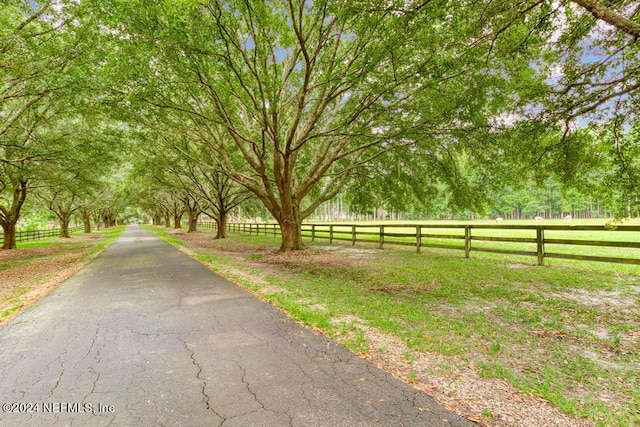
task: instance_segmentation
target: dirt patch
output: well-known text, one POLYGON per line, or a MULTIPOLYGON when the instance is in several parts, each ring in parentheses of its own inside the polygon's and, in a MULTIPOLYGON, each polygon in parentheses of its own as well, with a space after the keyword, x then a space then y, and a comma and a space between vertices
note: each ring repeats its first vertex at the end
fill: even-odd
POLYGON ((62 240, 59 245, 54 245, 43 247, 12 250, 0 251, 0 301, 0 313, 5 313, 9 315, 0 318, 0 324, 16 316, 26 307, 42 298, 56 286, 80 270, 91 259, 86 256, 93 246, 89 244, 79 246, 68 240, 62 240))
POLYGON ((581 354, 586 358, 592 361, 602 367, 606 369, 623 369, 624 365, 612 361, 607 359, 607 354, 602 355, 592 350, 578 347, 574 347, 574 350, 580 351, 581 354))
POLYGON ((168 232, 168 234, 173 235, 186 235, 187 233, 187 231, 181 228, 176 229, 174 228, 168 232))
POLYGON ((308 306, 308 309, 311 310, 317 311, 321 311, 325 312, 329 310, 327 308, 324 304, 316 303, 308 306))
POLYGON ((247 243, 234 239, 214 239, 215 233, 211 232, 191 233, 181 235, 180 238, 195 248, 202 250, 215 252, 240 254, 245 261, 263 265, 283 266, 288 268, 309 267, 313 270, 323 270, 339 268, 351 268, 365 265, 358 260, 370 257, 377 252, 372 250, 338 246, 319 246, 309 247, 301 251, 279 252, 277 244, 263 244, 247 243))
POLYGON ((332 269, 349 269, 363 266, 364 264, 352 259, 345 257, 340 254, 331 252, 327 252, 315 249, 308 248, 302 251, 288 252, 284 253, 276 252, 269 253, 260 259, 261 263, 280 265, 290 268, 304 268, 310 271, 326 272, 332 269))
POLYGON ((587 306, 597 307, 601 306, 619 308, 624 308, 636 305, 637 296, 628 295, 618 291, 607 291, 599 290, 597 291, 581 289, 577 289, 569 291, 556 293, 552 295, 562 298, 573 300, 587 306))
POLYGON ((330 319, 330 322, 335 325, 363 326, 367 323, 364 320, 356 316, 350 315, 346 315, 341 317, 335 317, 330 319))
POLYGON ((59 249, 54 246, 45 246, 47 247, 27 248, 23 249, 5 250, 0 250, 0 261, 13 261, 24 260, 32 258, 44 257, 50 254, 58 253, 59 249))
POLYGON ((431 396, 441 405, 483 425, 510 426, 532 425, 566 427, 579 427, 595 425, 589 421, 572 419, 565 415, 542 399, 521 393, 505 381, 498 379, 479 377, 478 368, 473 364, 453 356, 445 356, 433 353, 420 353, 411 351, 399 338, 386 334, 360 323, 359 327, 363 330, 369 346, 369 354, 362 355, 374 364, 431 396), (489 424, 485 415, 489 414, 493 418, 489 424))
POLYGON ((268 285, 269 286, 264 286, 260 288, 257 292, 262 295, 270 294, 283 293, 289 293, 289 291, 281 287, 268 285))
POLYGON ((336 246, 332 246, 318 245, 313 248, 326 252, 339 253, 349 258, 354 259, 370 259, 377 255, 381 251, 374 249, 366 249, 354 247, 336 246))
POLYGON ((216 252, 239 253, 244 255, 255 254, 262 254, 275 251, 278 246, 274 245, 249 244, 233 239, 215 239, 215 232, 200 232, 198 233, 187 233, 179 236, 184 241, 197 248, 216 251, 216 252))

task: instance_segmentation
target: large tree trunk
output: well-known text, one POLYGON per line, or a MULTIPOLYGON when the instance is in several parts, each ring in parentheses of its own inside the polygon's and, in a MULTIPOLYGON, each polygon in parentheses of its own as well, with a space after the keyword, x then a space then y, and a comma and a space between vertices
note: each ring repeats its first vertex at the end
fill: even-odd
POLYGON ((84 233, 87 234, 91 233, 91 217, 89 212, 85 211, 81 212, 81 218, 83 222, 84 229, 84 233))
POLYGON ((16 228, 15 223, 8 223, 3 221, 2 225, 3 231, 3 244, 2 249, 14 249, 17 247, 16 242, 16 228))
POLYGON ((60 238, 70 238, 69 229, 70 217, 72 216, 69 214, 63 214, 59 217, 60 231, 60 238))
POLYGON ((17 247, 16 240, 16 225, 20 216, 21 209, 26 199, 27 191, 27 181, 14 182, 14 188, 11 206, 7 207, 0 205, 0 224, 3 229, 3 244, 2 249, 14 249, 17 247))
POLYGON ((181 226, 182 214, 175 214, 173 220, 174 218, 174 229, 178 229, 182 228, 181 226))
POLYGON ((103 215, 104 228, 110 228, 116 226, 117 224, 115 215, 111 213, 110 213, 103 215))
POLYGON ((188 213, 188 233, 197 232, 197 228, 198 214, 197 214, 190 211, 188 213))
POLYGON ((165 218, 165 227, 169 228, 170 226, 171 228, 171 220, 169 216, 167 215, 165 218))
POLYGON ((301 250, 305 247, 302 240, 302 233, 301 231, 302 221, 297 221, 290 218, 285 218, 279 221, 281 232, 282 241, 279 251, 282 252, 286 252, 294 250, 301 250))
POLYGON ((58 213, 56 213, 58 217, 59 221, 60 229, 60 238, 70 238, 69 229, 69 225, 71 217, 71 212, 62 211, 58 213))
POLYGON ((227 237, 226 231, 227 219, 227 215, 226 213, 222 213, 217 217, 215 219, 217 226, 217 232, 215 238, 216 239, 223 239, 227 237))

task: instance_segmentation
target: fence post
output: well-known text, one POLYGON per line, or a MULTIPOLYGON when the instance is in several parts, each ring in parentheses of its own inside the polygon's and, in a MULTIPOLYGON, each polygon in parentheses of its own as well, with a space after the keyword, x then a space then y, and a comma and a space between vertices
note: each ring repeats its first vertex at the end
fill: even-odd
POLYGON ((545 252, 544 243, 544 230, 542 226, 537 226, 536 229, 537 256, 537 258, 539 267, 540 266, 544 265, 544 250, 545 252))
POLYGON ((330 225, 330 242, 328 243, 332 244, 333 238, 333 225, 330 225))
POLYGON ((417 226, 416 227, 416 249, 417 253, 420 253, 421 249, 421 243, 422 245, 421 236, 421 228, 423 228, 419 225, 417 226))
POLYGON ((356 240, 356 226, 354 225, 352 225, 352 246, 355 246, 356 240))
POLYGON ((311 239, 312 243, 315 239, 316 225, 314 224, 312 224, 312 241, 311 239))
POLYGON ((469 225, 465 225, 465 258, 470 258, 471 244, 471 226, 469 225))
POLYGON ((380 236, 380 242, 379 249, 383 249, 384 241, 384 225, 381 225, 380 228, 380 232, 379 230, 380 236))

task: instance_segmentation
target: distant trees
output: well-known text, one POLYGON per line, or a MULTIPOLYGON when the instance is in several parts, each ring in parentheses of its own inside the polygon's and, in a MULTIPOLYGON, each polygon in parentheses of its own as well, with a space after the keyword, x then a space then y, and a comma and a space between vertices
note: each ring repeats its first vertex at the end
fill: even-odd
POLYGON ((195 232, 198 217, 203 213, 214 219, 218 225, 216 238, 225 238, 227 218, 231 212, 246 201, 254 197, 251 192, 225 175, 211 153, 201 147, 195 146, 186 138, 170 129, 165 129, 159 126, 160 131, 156 130, 145 135, 146 141, 153 140, 153 144, 140 143, 139 160, 137 174, 139 181, 145 189, 146 196, 143 200, 144 209, 154 211, 155 223, 159 222, 158 216, 171 216, 174 220, 174 228, 181 227, 179 220, 185 213, 188 217, 188 232, 195 232))
POLYGON ((560 219, 570 214, 573 218, 611 218, 615 213, 616 201, 607 195, 600 198, 598 193, 590 191, 585 192, 572 188, 563 188, 553 177, 540 184, 532 180, 526 182, 524 186, 516 188, 507 187, 495 192, 482 210, 474 209, 452 209, 449 190, 443 186, 431 196, 427 203, 409 192, 406 196, 406 203, 401 206, 395 206, 386 202, 395 198, 392 194, 388 199, 368 199, 369 202, 351 198, 349 190, 337 200, 328 202, 320 207, 311 218, 314 221, 374 220, 417 219, 469 219, 502 217, 506 219, 531 219, 537 216, 560 219))

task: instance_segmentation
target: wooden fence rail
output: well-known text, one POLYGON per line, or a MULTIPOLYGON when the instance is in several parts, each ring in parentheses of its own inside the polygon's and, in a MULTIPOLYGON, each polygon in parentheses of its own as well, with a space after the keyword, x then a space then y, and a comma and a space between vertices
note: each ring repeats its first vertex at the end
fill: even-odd
MULTIPOLYGON (((54 237, 59 237, 61 229, 57 228, 55 229, 36 230, 20 231, 16 231, 16 242, 22 242, 42 240, 54 237)), ((75 234, 83 232, 84 230, 83 226, 78 226, 76 227, 69 227, 69 234, 75 234)), ((3 244, 4 240, 2 233, 0 233, 0 246, 3 244)))
MULTIPOLYGON (((386 245, 396 245, 413 246, 418 253, 424 247, 462 250, 468 259, 472 251, 477 252, 487 252, 531 256, 535 256, 539 265, 543 265, 546 258, 582 260, 640 265, 640 251, 629 251, 622 256, 607 256, 578 254, 546 250, 550 247, 559 249, 576 246, 640 249, 640 226, 632 225, 621 225, 614 228, 595 225, 536 225, 470 224, 419 224, 415 225, 395 224, 382 225, 378 224, 302 224, 302 236, 313 240, 318 239, 328 239, 330 244, 334 241, 349 241, 353 246, 357 242, 375 243, 381 249, 386 245), (597 240, 571 238, 579 232, 599 232, 609 239, 597 240), (609 238, 623 231, 628 240, 610 240, 609 238), (560 238, 545 238, 546 231, 561 234, 560 238), (481 242, 498 242, 502 247, 488 247, 481 242), (502 234, 507 231, 519 235, 487 235, 487 231, 502 234), (506 244, 517 244, 518 248, 503 245, 506 244), (531 246, 527 250, 519 246, 531 246)), ((228 223, 227 232, 270 235, 277 236, 280 232, 278 224, 270 223, 228 223)), ((198 223, 199 228, 215 229, 215 223, 198 223)))

